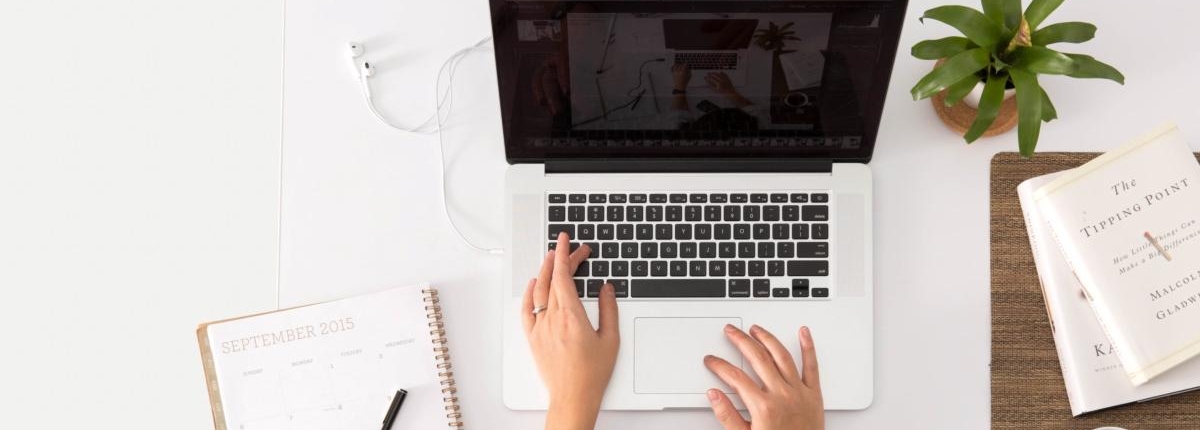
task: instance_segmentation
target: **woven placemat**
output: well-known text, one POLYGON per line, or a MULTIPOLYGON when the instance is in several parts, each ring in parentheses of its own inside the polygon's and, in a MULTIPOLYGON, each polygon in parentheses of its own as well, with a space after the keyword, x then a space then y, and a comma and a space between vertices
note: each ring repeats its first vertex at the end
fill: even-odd
POLYGON ((1104 426, 1116 426, 1131 430, 1154 429, 1200 429, 1200 392, 1191 392, 1145 403, 1129 405, 1072 418, 1016 190, 1019 183, 1030 178, 1079 166, 1099 154, 1089 153, 1039 153, 1029 161, 1014 153, 1001 153, 993 158, 991 168, 991 408, 993 429, 1078 429, 1089 430, 1104 426))

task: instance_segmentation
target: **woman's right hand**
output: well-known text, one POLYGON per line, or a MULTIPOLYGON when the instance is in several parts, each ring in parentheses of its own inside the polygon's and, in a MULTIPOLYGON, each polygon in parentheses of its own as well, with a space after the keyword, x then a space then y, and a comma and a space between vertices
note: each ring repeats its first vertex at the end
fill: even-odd
POLYGON ((724 332, 749 362, 763 384, 758 384, 739 368, 720 358, 711 355, 704 358, 705 366, 738 393, 748 409, 751 420, 746 421, 723 392, 717 389, 710 389, 707 394, 716 418, 726 430, 824 430, 824 411, 815 349, 809 329, 803 326, 799 334, 803 367, 803 373, 798 372, 792 356, 780 341, 767 331, 756 325, 751 327, 749 335, 731 325, 727 325, 724 332))
POLYGON ((691 78, 691 68, 685 63, 676 63, 671 67, 673 82, 673 86, 674 90, 685 91, 691 78))

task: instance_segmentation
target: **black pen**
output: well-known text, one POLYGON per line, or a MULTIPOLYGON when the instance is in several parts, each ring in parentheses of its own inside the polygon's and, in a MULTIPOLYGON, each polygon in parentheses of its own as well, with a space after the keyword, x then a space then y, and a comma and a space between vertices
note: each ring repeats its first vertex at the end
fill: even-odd
POLYGON ((394 396, 386 414, 383 423, 382 430, 390 430, 407 394, 407 390, 399 389, 394 396))

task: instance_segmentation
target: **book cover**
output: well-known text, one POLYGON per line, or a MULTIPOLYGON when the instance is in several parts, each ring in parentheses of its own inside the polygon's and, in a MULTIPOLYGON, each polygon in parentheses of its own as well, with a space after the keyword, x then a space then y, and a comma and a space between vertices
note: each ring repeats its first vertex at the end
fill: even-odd
POLYGON ((1144 401, 1191 390, 1200 387, 1200 360, 1189 361, 1170 373, 1140 386, 1134 386, 1124 372, 1114 348, 1096 319, 1079 283, 1072 273, 1052 236, 1045 218, 1035 208, 1032 201, 1033 191, 1059 177, 1060 172, 1024 181, 1017 190, 1046 307, 1072 415, 1076 416, 1129 403, 1144 401))
POLYGON ((1178 129, 1172 124, 1103 155, 1078 168, 1066 172, 1034 192, 1033 200, 1050 225, 1050 230, 1089 301, 1131 383, 1137 387, 1200 353, 1200 172, 1200 168, 1178 129))

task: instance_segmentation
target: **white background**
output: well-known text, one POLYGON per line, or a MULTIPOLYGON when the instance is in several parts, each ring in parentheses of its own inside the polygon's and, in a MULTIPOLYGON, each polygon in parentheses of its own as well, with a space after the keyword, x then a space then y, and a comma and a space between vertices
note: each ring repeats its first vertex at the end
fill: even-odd
MULTIPOLYGON (((363 108, 342 51, 346 39, 362 39, 382 72, 376 79, 381 109, 394 118, 422 118, 432 110, 432 78, 447 55, 489 34, 486 1, 291 0, 286 6, 277 1, 7 1, 0 3, 0 327, 0 413, 12 428, 212 428, 193 329, 199 322, 274 308, 278 297, 284 306, 426 280, 442 287, 466 418, 472 428, 538 428, 542 414, 507 412, 500 400, 498 298, 502 259, 472 252, 459 243, 440 212, 437 138, 396 133, 371 120, 363 108)), ((922 25, 915 18, 935 2, 915 0, 907 19, 874 159, 876 195, 876 399, 868 411, 830 413, 828 428, 987 428, 988 418, 988 162, 995 152, 1015 149, 1015 132, 967 146, 938 122, 927 102, 912 102, 906 91, 932 64, 910 58, 906 50, 919 39, 945 37, 953 31, 935 21, 922 25)), ((1086 20, 1099 25, 1098 39, 1068 51, 1093 54, 1123 70, 1129 81, 1124 87, 1106 81, 1042 80, 1062 118, 1044 127, 1040 150, 1104 150, 1168 120, 1178 121, 1194 146, 1200 141, 1196 72, 1200 54, 1190 43, 1199 6, 1170 0, 1128 2, 1074 0, 1065 3, 1048 21, 1086 20)), ((483 103, 465 109, 483 112, 460 124, 449 148, 452 211, 468 235, 484 245, 498 245, 503 165, 494 105, 483 103)), ((705 411, 661 413, 603 413, 599 428, 718 428, 705 411)))

